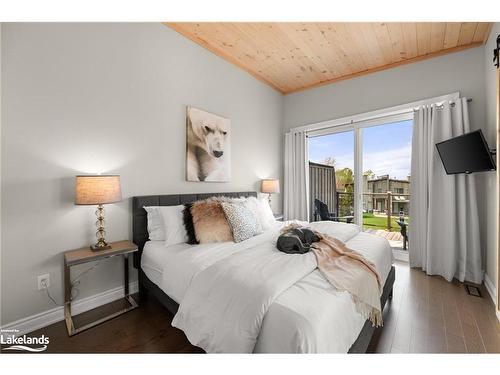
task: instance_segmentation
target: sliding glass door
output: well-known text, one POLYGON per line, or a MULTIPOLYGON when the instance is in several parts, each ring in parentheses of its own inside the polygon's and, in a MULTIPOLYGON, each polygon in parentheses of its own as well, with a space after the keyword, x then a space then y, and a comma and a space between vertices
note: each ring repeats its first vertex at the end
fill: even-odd
POLYGON ((355 186, 354 176, 355 154, 355 132, 352 130, 333 133, 322 136, 308 138, 309 160, 310 217, 314 221, 331 219, 336 221, 355 222, 354 190, 355 186))
POLYGON ((394 249, 408 250, 409 222, 409 202, 411 191, 410 187, 411 177, 411 154, 412 120, 403 120, 362 128, 362 168, 363 189, 362 196, 363 226, 364 230, 382 237, 386 238, 394 249))
POLYGON ((409 200, 411 193, 411 155, 412 113, 394 116, 329 128, 310 133, 308 139, 309 156, 310 212, 310 220, 332 220, 344 222, 353 222, 362 226, 364 230, 388 239, 394 249, 407 250, 409 240, 409 200))

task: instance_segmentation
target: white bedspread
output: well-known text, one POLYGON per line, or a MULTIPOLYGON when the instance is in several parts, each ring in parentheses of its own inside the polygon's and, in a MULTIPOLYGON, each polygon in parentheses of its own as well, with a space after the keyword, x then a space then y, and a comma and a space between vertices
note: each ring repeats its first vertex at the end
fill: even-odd
MULTIPOLYGON (((318 269, 310 274, 295 284, 279 296, 270 307, 265 317, 257 343, 254 351, 262 353, 347 353, 359 335, 366 320, 357 311, 349 293, 337 291, 321 274, 318 269)), ((386 239, 362 232, 346 242, 347 246, 362 253, 366 258, 374 263, 384 283, 390 271, 392 264, 392 250, 386 239)))
POLYGON ((189 287, 172 322, 172 326, 182 329, 191 343, 210 353, 251 353, 254 349, 264 316, 272 302, 285 290, 314 270, 316 266, 316 260, 313 253, 299 254, 286 254, 277 250, 272 242, 268 241, 260 246, 236 253, 219 261, 196 275, 189 287))
MULTIPOLYGON (((317 271, 306 271, 311 265, 310 257, 277 253, 283 257, 295 257, 292 265, 283 263, 286 270, 293 268, 295 272, 288 272, 282 277, 283 272, 274 272, 279 268, 277 263, 261 269, 262 261, 267 256, 276 252, 275 241, 283 223, 276 223, 275 227, 264 234, 238 244, 225 243, 190 246, 186 244, 164 247, 149 241, 145 246, 141 264, 146 275, 182 306, 180 311, 190 311, 188 317, 183 317, 187 326, 181 327, 186 333, 191 342, 209 351, 242 352, 252 350, 259 352, 347 352, 361 331, 365 320, 357 313, 348 293, 336 291, 317 271), (234 266, 241 267, 247 260, 253 264, 255 275, 262 276, 248 279, 237 272, 236 284, 214 289, 216 294, 207 298, 207 284, 204 278, 215 279, 225 272, 229 275, 234 266), (239 326, 250 330, 237 333, 244 335, 242 347, 236 347, 223 337, 212 341, 211 329, 218 324, 223 326, 224 334, 234 335, 239 326), (228 306, 231 312, 216 310, 221 298, 225 297, 224 290, 231 292, 238 284, 242 294, 232 293, 244 302, 228 306), (269 274, 278 279, 271 290, 259 290, 259 296, 248 296, 250 285, 265 285, 262 278, 269 274), (252 298, 260 299, 263 310, 258 312, 242 310, 246 300, 250 303, 252 298), (235 259, 206 272, 200 272, 229 257, 235 259), (220 317, 230 315, 233 320, 220 317), (200 283, 194 283, 200 276, 200 283), (203 312, 203 305, 208 308, 203 312)), ((366 233, 359 233, 359 227, 347 224, 318 222, 310 224, 315 230, 326 232, 346 242, 348 246, 360 252, 375 264, 384 282, 389 272, 392 261, 391 249, 386 240, 366 233)), ((181 325, 178 317, 175 324, 181 325)))

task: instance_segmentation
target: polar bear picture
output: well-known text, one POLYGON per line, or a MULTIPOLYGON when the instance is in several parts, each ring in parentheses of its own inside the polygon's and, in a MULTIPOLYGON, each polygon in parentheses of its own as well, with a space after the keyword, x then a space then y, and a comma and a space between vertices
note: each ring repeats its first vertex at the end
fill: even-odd
POLYGON ((203 110, 188 106, 186 119, 187 135, 187 160, 186 164, 187 168, 187 181, 224 182, 230 181, 230 120, 203 110))

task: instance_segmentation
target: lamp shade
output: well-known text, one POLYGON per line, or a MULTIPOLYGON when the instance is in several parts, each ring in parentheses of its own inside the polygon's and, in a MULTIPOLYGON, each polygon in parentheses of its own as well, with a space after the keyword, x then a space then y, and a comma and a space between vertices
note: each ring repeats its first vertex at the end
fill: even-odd
POLYGON ((120 175, 82 175, 80 176, 76 176, 75 200, 75 204, 80 205, 95 205, 118 202, 122 200, 120 181, 120 175))
POLYGON ((261 192, 264 193, 268 193, 270 194, 274 193, 278 193, 280 192, 279 181, 278 179, 263 179, 261 183, 261 192))

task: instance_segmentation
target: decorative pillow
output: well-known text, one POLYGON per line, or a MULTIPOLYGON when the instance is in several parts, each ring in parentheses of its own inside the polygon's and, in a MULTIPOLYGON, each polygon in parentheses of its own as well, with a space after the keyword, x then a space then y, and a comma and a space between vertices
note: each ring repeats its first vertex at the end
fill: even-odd
POLYGON ((240 242, 252 237, 259 233, 257 230, 257 219, 250 209, 247 208, 244 204, 238 203, 233 203, 221 202, 221 205, 231 228, 235 242, 240 242))
POLYGON ((194 202, 190 210, 192 217, 193 226, 196 240, 200 243, 223 242, 232 241, 233 239, 232 233, 223 211, 221 204, 221 200, 223 201, 227 199, 214 197, 205 200, 194 202))
POLYGON ((184 207, 182 204, 177 206, 155 206, 143 207, 147 211, 148 219, 148 225, 149 239, 156 241, 165 241, 165 246, 186 242, 187 240, 187 235, 183 221, 183 215, 182 211, 184 207))
POLYGON ((188 203, 184 205, 183 214, 183 219, 184 225, 187 235, 187 241, 185 241, 189 244, 197 244, 199 243, 196 238, 192 214, 191 215, 191 210, 193 203, 188 203))

